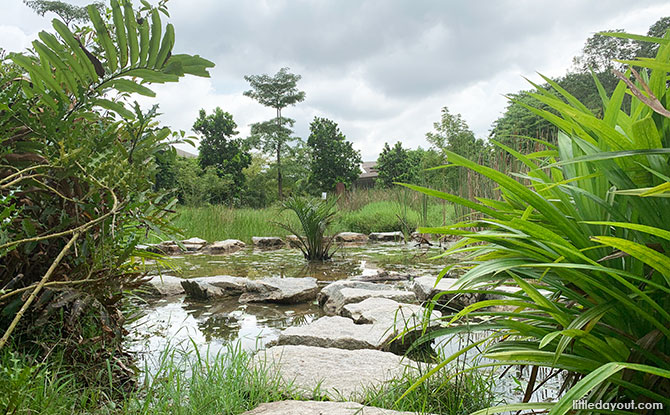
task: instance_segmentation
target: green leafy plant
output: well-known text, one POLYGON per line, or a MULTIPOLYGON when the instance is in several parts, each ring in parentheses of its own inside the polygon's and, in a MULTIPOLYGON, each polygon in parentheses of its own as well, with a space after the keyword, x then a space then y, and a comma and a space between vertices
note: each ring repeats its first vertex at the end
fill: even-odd
MULTIPOLYGON (((0 342, 0 349, 10 340, 18 347, 51 353, 54 347, 66 347, 68 360, 87 362, 92 379, 99 370, 108 370, 107 361, 117 362, 123 336, 123 317, 118 307, 125 291, 140 286, 143 277, 142 270, 132 258, 144 254, 135 247, 149 233, 174 232, 169 223, 169 214, 175 202, 165 195, 153 193, 153 158, 156 153, 168 150, 171 143, 182 140, 184 135, 156 125, 157 105, 145 111, 137 103, 127 104, 131 94, 154 96, 149 84, 177 81, 186 74, 207 76, 212 63, 197 56, 173 54, 174 28, 168 23, 164 28, 158 9, 144 8, 142 12, 135 12, 130 1, 111 0, 108 22, 94 5, 87 8, 92 27, 72 32, 65 23, 55 18, 52 25, 56 33, 40 32, 31 53, 12 53, 0 62, 0 182, 2 226, 0 249, 0 325, 4 332, 0 342)), ((114 363, 124 379, 130 379, 132 370, 114 363)))
MULTIPOLYGON (((549 150, 524 155, 501 143, 494 143, 527 169, 510 176, 447 151, 448 163, 468 169, 496 182, 503 200, 481 198, 471 200, 417 186, 408 187, 467 207, 483 214, 481 219, 419 231, 456 235, 463 238, 444 255, 458 252, 469 255, 456 267, 461 269, 460 289, 440 295, 475 292, 497 295, 499 299, 482 300, 447 318, 449 326, 438 334, 443 335, 457 332, 463 328, 457 324, 467 316, 482 316, 486 322, 469 327, 489 334, 473 346, 481 346, 483 355, 501 366, 518 364, 547 367, 566 373, 568 392, 556 403, 533 403, 528 401, 541 382, 530 381, 523 402, 476 412, 481 413, 543 409, 554 415, 571 412, 573 400, 620 402, 634 400, 670 404, 670 244, 669 200, 670 178, 670 124, 668 76, 670 69, 670 33, 662 39, 615 32, 608 35, 659 44, 657 56, 621 62, 631 66, 627 74, 617 73, 621 80, 611 96, 606 95, 597 78, 593 77, 601 94, 604 111, 601 119, 553 81, 543 78, 557 91, 556 95, 538 86, 532 97, 549 107, 550 111, 519 103, 559 127, 558 144, 543 143, 549 150), (630 108, 622 104, 627 94, 631 96, 630 108), (506 285, 517 288, 511 291, 496 288, 506 285)), ((437 364, 436 371, 465 350, 437 364)))
POLYGON ((279 226, 296 236, 298 241, 298 246, 307 260, 327 260, 331 258, 334 252, 330 252, 334 238, 326 236, 326 232, 328 228, 333 222, 336 215, 336 207, 337 199, 335 198, 325 201, 293 196, 282 203, 282 209, 294 212, 299 220, 302 231, 301 233, 289 223, 278 223, 279 226))

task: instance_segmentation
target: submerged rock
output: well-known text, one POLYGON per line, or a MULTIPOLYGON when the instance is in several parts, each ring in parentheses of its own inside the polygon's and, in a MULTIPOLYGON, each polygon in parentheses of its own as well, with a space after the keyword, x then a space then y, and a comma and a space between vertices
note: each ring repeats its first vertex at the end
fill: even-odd
POLYGON ((224 276, 215 276, 211 277, 203 277, 187 279, 183 279, 181 283, 187 296, 197 300, 207 300, 215 298, 238 296, 245 292, 248 279, 240 277, 224 276))
POLYGON ((319 290, 316 279, 311 277, 299 278, 282 278, 274 277, 257 280, 247 280, 245 288, 246 292, 242 294, 239 300, 241 302, 265 302, 288 303, 294 303, 307 302, 315 300, 319 290))
POLYGON ((284 248, 286 245, 283 239, 276 237, 252 237, 253 246, 260 249, 275 249, 284 248))
POLYGON ((317 388, 332 400, 363 400, 362 392, 365 388, 378 387, 391 380, 401 378, 406 371, 417 371, 418 363, 394 354, 377 350, 348 350, 333 348, 289 345, 285 346, 275 346, 259 352, 253 357, 251 364, 253 368, 268 368, 272 374, 276 372, 287 385, 291 384, 301 392, 310 394, 317 388))
POLYGON ((232 253, 240 250, 246 247, 245 243, 239 240, 235 239, 228 239, 221 241, 217 241, 212 244, 208 247, 209 254, 215 255, 220 254, 232 253))
POLYGON ((364 234, 360 233, 352 232, 342 232, 334 236, 335 242, 348 243, 364 243, 368 242, 368 236, 364 234))
POLYGON ((341 280, 330 284, 322 289, 317 298, 319 303, 328 314, 339 314, 340 310, 347 304, 360 302, 368 298, 375 297, 388 298, 400 302, 416 302, 416 297, 414 292, 397 289, 391 285, 349 280, 341 280))
POLYGON ((414 415, 414 413, 408 412, 401 412, 363 405, 353 402, 310 401, 279 401, 270 403, 263 403, 255 409, 244 413, 241 415, 293 415, 297 414, 304 415, 414 415))
POLYGON ((401 231, 394 232, 378 232, 369 234, 369 238, 371 241, 384 242, 394 242, 403 241, 404 237, 401 231))
POLYGON ((182 278, 166 275, 156 275, 146 282, 147 291, 152 295, 168 296, 184 294, 184 290, 181 284, 183 280, 182 278))

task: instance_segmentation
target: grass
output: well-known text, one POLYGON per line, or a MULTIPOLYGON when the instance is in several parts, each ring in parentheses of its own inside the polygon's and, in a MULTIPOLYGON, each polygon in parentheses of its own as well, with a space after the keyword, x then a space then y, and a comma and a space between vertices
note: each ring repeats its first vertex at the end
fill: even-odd
MULTIPOLYGON (((131 415, 188 414, 208 415, 212 414, 239 414, 254 408, 262 403, 283 400, 325 400, 317 387, 314 391, 298 393, 294 387, 282 383, 277 373, 267 368, 251 369, 249 363, 250 355, 237 346, 230 346, 226 353, 209 359, 205 350, 185 352, 173 347, 166 350, 159 356, 158 369, 151 375, 146 374, 140 381, 140 387, 130 392, 117 391, 111 383, 109 387, 87 388, 54 357, 49 363, 36 363, 5 349, 0 354, 0 409, 7 413, 70 414, 127 414, 131 415)), ((399 399, 408 387, 415 382, 418 375, 408 375, 382 388, 365 390, 363 404, 391 409, 450 415, 460 415, 486 407, 492 400, 492 384, 489 378, 477 378, 472 375, 460 376, 447 387, 440 390, 436 389, 447 379, 449 372, 445 370, 403 399, 399 399)))
MULTIPOLYGON (((410 193, 404 193, 404 189, 392 189, 380 190, 373 189, 354 191, 340 198, 338 202, 338 213, 330 228, 332 233, 347 231, 364 233, 394 231, 403 231, 405 222, 412 230, 421 225, 438 226, 452 221, 454 210, 451 204, 432 201, 424 206, 420 197, 410 193)), ((232 208, 221 205, 210 206, 194 207, 181 206, 177 208, 177 215, 172 224, 176 227, 182 229, 186 238, 199 237, 211 242, 226 239, 238 239, 249 243, 253 236, 285 236, 289 233, 274 223, 278 222, 287 223, 294 228, 301 226, 294 214, 288 211, 281 212, 279 206, 260 209, 242 208, 232 208)))

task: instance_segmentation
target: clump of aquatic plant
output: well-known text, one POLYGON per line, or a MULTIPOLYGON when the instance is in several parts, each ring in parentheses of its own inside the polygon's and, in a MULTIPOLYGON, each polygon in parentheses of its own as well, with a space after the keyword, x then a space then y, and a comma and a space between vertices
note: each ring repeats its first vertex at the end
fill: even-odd
MULTIPOLYGON (((485 323, 469 327, 491 334, 474 345, 496 365, 529 365, 533 367, 523 402, 492 408, 476 413, 495 413, 526 410, 543 410, 553 415, 571 413, 573 401, 621 403, 638 402, 670 406, 670 222, 666 217, 670 209, 670 110, 670 89, 667 82, 670 69, 670 32, 663 39, 610 32, 610 35, 659 44, 657 57, 622 62, 631 66, 626 74, 617 73, 621 81, 610 97, 594 77, 602 98, 604 112, 601 119, 569 93, 546 77, 550 89, 537 86, 539 92, 531 95, 554 111, 525 106, 559 127, 558 144, 544 143, 549 150, 525 155, 500 143, 494 143, 528 169, 511 177, 448 151, 448 161, 497 182, 503 200, 479 198, 475 201, 417 186, 407 186, 480 212, 480 219, 420 231, 463 236, 445 255, 457 252, 469 254, 458 266, 465 271, 460 280, 460 289, 446 294, 474 292, 496 294, 498 299, 484 300, 448 317, 449 326, 438 335, 447 335, 464 329, 457 323, 470 316, 485 318, 485 323), (534 391, 543 385, 537 376, 539 366, 549 368, 554 376, 563 371, 567 392, 556 402, 530 402, 534 391), (501 284, 517 288, 514 293, 497 289, 501 284), (630 98, 630 108, 623 104, 627 94, 630 98)), ((466 351, 469 347, 436 365, 435 372, 466 351)))
POLYGON ((295 213, 299 221, 302 232, 288 222, 284 223, 278 223, 278 225, 297 237, 297 245, 307 260, 329 260, 335 252, 331 250, 334 238, 326 236, 326 232, 335 219, 337 198, 333 198, 329 200, 320 200, 303 197, 294 196, 289 198, 282 203, 283 210, 288 210, 295 213))

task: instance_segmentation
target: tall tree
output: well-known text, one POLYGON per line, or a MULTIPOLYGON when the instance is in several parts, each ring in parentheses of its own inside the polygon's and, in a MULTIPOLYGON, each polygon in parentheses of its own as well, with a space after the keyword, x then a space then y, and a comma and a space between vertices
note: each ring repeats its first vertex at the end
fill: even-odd
POLYGON ((231 114, 218 107, 211 114, 207 115, 205 110, 201 108, 198 118, 193 125, 193 130, 202 135, 199 151, 199 164, 203 170, 210 166, 214 167, 218 176, 222 178, 229 178, 232 182, 229 198, 238 198, 241 191, 244 186, 245 178, 243 170, 251 164, 251 154, 243 149, 242 140, 233 138, 239 133, 235 130, 237 126, 231 114))
POLYGON ((279 200, 283 199, 282 168, 281 163, 283 146, 289 141, 294 121, 282 116, 282 110, 288 106, 294 105, 305 99, 305 92, 297 89, 297 82, 301 79, 300 75, 290 73, 288 68, 282 68, 273 76, 265 74, 259 75, 249 75, 244 77, 249 83, 252 89, 245 91, 244 95, 249 97, 268 107, 275 108, 277 117, 270 121, 253 124, 251 134, 251 142, 265 152, 273 152, 276 156, 278 194, 279 200))
POLYGON ((378 182, 386 187, 392 186, 394 182, 414 183, 418 172, 418 164, 410 151, 402 147, 402 144, 399 140, 392 148, 386 143, 377 160, 377 168, 379 176, 378 182))
MULTIPOLYGON (((88 22, 89 18, 86 5, 81 7, 57 0, 24 0, 24 4, 33 9, 38 15, 43 16, 49 12, 56 14, 59 17, 69 26, 71 22, 88 22)), ((90 4, 100 11, 103 11, 105 6, 102 2, 95 2, 90 4)))
POLYGON ((315 117, 310 126, 310 135, 306 143, 311 150, 310 173, 309 185, 312 189, 323 191, 333 190, 337 183, 341 182, 348 186, 352 184, 360 174, 361 154, 354 149, 351 142, 347 141, 345 136, 334 121, 324 118, 315 117))

